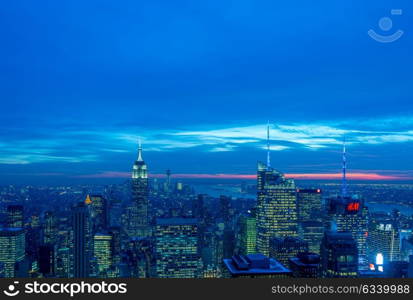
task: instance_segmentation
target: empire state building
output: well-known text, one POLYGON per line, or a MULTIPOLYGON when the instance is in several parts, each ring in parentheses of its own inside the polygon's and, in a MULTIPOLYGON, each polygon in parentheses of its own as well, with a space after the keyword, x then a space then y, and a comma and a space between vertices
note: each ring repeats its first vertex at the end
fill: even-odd
POLYGON ((148 211, 148 196, 149 192, 148 181, 148 169, 146 164, 143 159, 142 154, 142 146, 140 142, 139 144, 138 157, 133 166, 132 175, 132 215, 130 221, 130 232, 133 236, 142 238, 150 236, 150 231, 148 211))

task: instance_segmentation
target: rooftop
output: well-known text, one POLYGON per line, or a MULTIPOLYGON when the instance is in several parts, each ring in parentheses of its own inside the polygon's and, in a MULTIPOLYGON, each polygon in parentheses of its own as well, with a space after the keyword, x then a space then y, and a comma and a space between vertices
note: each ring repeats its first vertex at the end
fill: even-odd
POLYGON ((22 228, 16 228, 2 227, 4 228, 0 228, 0 234, 4 235, 11 234, 19 233, 24 231, 24 229, 22 228))
POLYGON ((198 219, 192 218, 159 218, 156 220, 156 224, 159 225, 163 226, 172 225, 197 225, 198 223, 198 219))
POLYGON ((298 257, 290 258, 290 261, 294 263, 295 265, 304 267, 305 266, 317 266, 320 264, 321 260, 319 255, 314 253, 300 253, 296 256, 298 257))
POLYGON ((231 259, 224 259, 224 263, 232 275, 240 276, 243 275, 264 275, 285 274, 289 274, 292 272, 285 267, 275 259, 269 258, 261 254, 251 254, 246 256, 242 255, 233 256, 231 259))

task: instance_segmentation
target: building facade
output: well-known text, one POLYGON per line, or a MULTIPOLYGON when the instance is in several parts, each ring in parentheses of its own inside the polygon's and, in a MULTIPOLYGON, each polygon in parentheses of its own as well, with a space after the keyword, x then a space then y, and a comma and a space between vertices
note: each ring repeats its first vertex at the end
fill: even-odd
POLYGON ((156 270, 158 278, 196 278, 200 276, 201 260, 198 250, 198 244, 199 240, 198 231, 198 220, 191 218, 160 218, 156 220, 155 237, 156 270))
POLYGON ((258 166, 257 189, 257 251, 265 255, 269 256, 269 242, 272 237, 294 237, 298 235, 298 227, 297 204, 296 189, 294 180, 290 179, 286 179, 284 175, 276 170, 259 162, 258 166))

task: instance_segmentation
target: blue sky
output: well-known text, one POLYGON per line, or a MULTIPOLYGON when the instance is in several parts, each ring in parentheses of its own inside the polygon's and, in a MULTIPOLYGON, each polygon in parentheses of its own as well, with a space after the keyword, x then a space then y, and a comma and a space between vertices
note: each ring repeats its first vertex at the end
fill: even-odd
POLYGON ((348 141, 350 170, 354 172, 413 177, 413 115, 412 90, 413 82, 412 35, 413 5, 410 1, 277 1, 162 1, 11 1, 0 4, 0 91, 2 106, 0 113, 0 180, 5 183, 64 182, 72 178, 114 172, 128 172, 135 157, 138 136, 144 141, 145 157, 153 173, 162 173, 169 167, 174 173, 191 174, 254 174, 257 160, 265 159, 265 127, 268 119, 272 125, 273 166, 288 173, 336 173, 340 167, 340 151, 343 135, 348 141), (401 28, 405 33, 397 42, 385 44, 376 42, 366 34, 370 28, 381 34, 390 34, 401 28), (388 16, 393 19, 393 29, 384 33, 378 26, 378 19, 388 16), (403 16, 390 16, 390 9, 403 9, 403 16))

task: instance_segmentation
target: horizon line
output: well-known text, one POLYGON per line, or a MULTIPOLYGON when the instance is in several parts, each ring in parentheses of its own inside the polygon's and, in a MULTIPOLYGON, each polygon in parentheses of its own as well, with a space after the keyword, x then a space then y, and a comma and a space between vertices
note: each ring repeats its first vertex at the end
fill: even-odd
MULTIPOLYGON (((170 175, 172 178, 181 179, 232 179, 253 180, 257 180, 257 174, 242 174, 220 173, 178 173, 170 175)), ((348 173, 347 178, 352 180, 373 181, 394 181, 413 180, 413 176, 391 175, 385 175, 374 173, 368 173, 357 172, 353 173, 348 173)), ((293 179, 312 180, 340 180, 343 174, 339 173, 284 173, 285 177, 293 179)), ((106 178, 131 178, 131 172, 106 171, 100 173, 70 176, 74 178, 89 178, 93 179, 106 178)), ((166 178, 166 174, 158 174, 149 174, 149 178, 166 178)))

